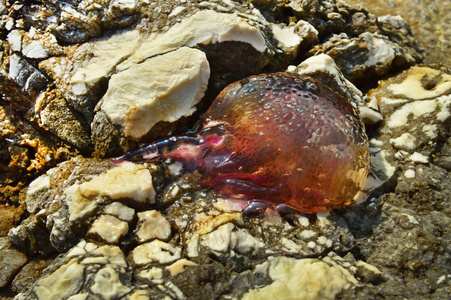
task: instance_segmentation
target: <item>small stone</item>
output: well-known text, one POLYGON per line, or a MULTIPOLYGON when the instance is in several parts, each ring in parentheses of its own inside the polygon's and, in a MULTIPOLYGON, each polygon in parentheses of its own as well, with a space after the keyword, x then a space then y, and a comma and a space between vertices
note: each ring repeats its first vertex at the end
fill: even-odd
POLYGON ((141 245, 137 247, 132 251, 131 256, 132 261, 137 265, 146 265, 152 262, 169 263, 181 258, 181 249, 172 245, 158 240, 154 240, 154 241, 147 243, 141 245))
POLYGON ((71 221, 81 218, 97 209, 98 204, 93 199, 97 196, 105 196, 114 199, 126 199, 133 204, 140 205, 147 203, 152 204, 155 200, 155 193, 150 172, 145 167, 129 163, 131 164, 123 164, 95 177, 90 181, 79 184, 75 184, 65 190, 68 196, 68 202, 71 221))
POLYGON ((122 220, 128 222, 130 222, 133 218, 135 214, 135 210, 119 202, 113 202, 105 207, 104 209, 104 213, 107 214, 113 215, 122 220))
POLYGON ((138 242, 142 243, 153 239, 166 240, 170 237, 171 232, 171 228, 170 224, 164 216, 156 210, 146 211, 138 213, 138 229, 135 234, 137 238, 138 242))
POLYGON ((117 299, 123 296, 131 291, 131 288, 123 285, 116 270, 108 265, 103 268, 97 271, 94 277, 94 283, 90 289, 93 293, 100 295, 107 300, 117 299))
POLYGON ((243 299, 266 299, 270 298, 277 299, 335 299, 336 295, 356 284, 357 280, 346 269, 331 266, 324 262, 312 259, 297 259, 285 257, 270 257, 268 260, 268 274, 273 279, 273 283, 261 288, 254 289, 243 295, 243 299))
POLYGON ((129 229, 128 223, 120 220, 114 216, 106 215, 102 215, 94 221, 88 233, 89 234, 94 236, 98 236, 105 241, 111 244, 117 244, 120 238, 126 235, 129 229))

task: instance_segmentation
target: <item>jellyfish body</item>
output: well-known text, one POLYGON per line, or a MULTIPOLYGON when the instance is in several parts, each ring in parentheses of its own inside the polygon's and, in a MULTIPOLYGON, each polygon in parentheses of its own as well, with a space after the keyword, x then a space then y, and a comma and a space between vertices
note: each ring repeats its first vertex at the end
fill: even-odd
POLYGON ((188 171, 197 170, 201 176, 198 183, 205 186, 211 186, 221 198, 243 200, 252 208, 271 207, 278 209, 289 207, 303 213, 323 212, 349 205, 364 183, 369 170, 369 155, 368 142, 363 124, 356 110, 347 99, 314 79, 290 73, 275 73, 252 76, 231 84, 220 93, 204 115, 201 129, 196 137, 174 137, 112 160, 116 163, 127 160, 138 162, 170 158, 182 162, 188 171))

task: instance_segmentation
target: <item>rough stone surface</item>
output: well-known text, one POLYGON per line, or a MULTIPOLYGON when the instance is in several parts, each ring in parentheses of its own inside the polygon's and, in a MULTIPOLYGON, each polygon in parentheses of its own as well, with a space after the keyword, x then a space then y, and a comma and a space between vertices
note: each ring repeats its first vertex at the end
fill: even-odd
MULTIPOLYGON (((384 24, 383 20, 389 15, 395 16, 400 15, 410 26, 422 49, 424 49, 424 62, 428 64, 437 64, 449 67, 451 60, 449 53, 451 48, 451 41, 447 37, 451 34, 451 30, 449 26, 450 18, 449 10, 451 9, 451 4, 447 1, 439 1, 427 0, 419 2, 414 0, 397 0, 385 1, 359 0, 346 0, 353 5, 360 5, 366 8, 378 16, 378 21, 384 24)), ((405 41, 406 38, 403 33, 398 36, 405 41)), ((385 24, 381 27, 386 28, 385 24)))
POLYGON ((6 287, 14 277, 25 263, 27 263, 27 257, 22 253, 14 249, 11 245, 7 238, 3 237, 0 240, 0 270, 2 270, 0 277, 0 288, 6 287))
POLYGON ((383 2, 355 0, 366 4, 364 9, 340 0, 301 1, 270 0, 230 1, 221 0, 205 1, 74 1, 0 1, 0 217, 0 299, 26 299, 251 299, 276 294, 278 298, 337 299, 451 299, 450 173, 451 168, 449 38, 449 2, 398 0, 383 2), (178 164, 170 161, 113 167, 106 159, 168 135, 185 133, 192 128, 211 102, 228 83, 262 72, 287 70, 315 77, 349 98, 364 120, 370 140, 371 167, 367 182, 351 208, 326 214, 278 216, 268 213, 255 217, 242 216, 240 208, 217 198, 211 189, 197 185, 199 174, 189 174, 178 164), (134 80, 144 90, 154 61, 175 56, 181 50, 196 54, 202 67, 193 63, 194 73, 182 73, 184 60, 174 60, 159 85, 160 98, 173 94, 174 82, 190 83, 176 95, 189 96, 181 113, 169 114, 169 107, 157 118, 129 118, 130 105, 147 96, 130 89, 118 97, 133 96, 122 116, 107 108, 116 88, 136 73, 134 80), (409 66, 418 64, 424 56, 425 65, 409 66), (147 72, 134 72, 144 66, 147 72))

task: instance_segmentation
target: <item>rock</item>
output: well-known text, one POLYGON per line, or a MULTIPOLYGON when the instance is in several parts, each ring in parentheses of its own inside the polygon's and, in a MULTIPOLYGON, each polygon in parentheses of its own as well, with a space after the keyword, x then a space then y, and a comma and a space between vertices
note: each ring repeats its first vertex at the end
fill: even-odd
POLYGON ((336 295, 342 291, 357 283, 357 281, 349 271, 339 267, 331 266, 324 262, 310 259, 296 259, 282 256, 275 258, 270 258, 266 264, 257 266, 257 272, 263 272, 266 270, 273 282, 265 287, 253 290, 243 295, 243 299, 257 299, 269 297, 269 298, 288 299, 310 299, 314 298, 329 299, 335 299, 336 295))
POLYGON ((134 265, 139 266, 148 265, 153 262, 157 262, 163 264, 170 263, 175 261, 181 258, 181 248, 172 245, 158 240, 154 240, 154 241, 137 246, 131 253, 131 257, 130 259, 134 265))
POLYGON ((23 207, 20 206, 18 207, 7 205, 0 205, 0 237, 3 237, 7 235, 8 231, 20 222, 20 218, 23 213, 23 207))
POLYGON ((379 224, 369 238, 361 241, 360 248, 365 261, 378 268, 387 280, 379 286, 379 292, 385 296, 399 296, 408 298, 434 295, 434 291, 440 287, 436 280, 447 272, 443 266, 449 264, 449 256, 445 250, 450 242, 448 228, 451 221, 448 213, 450 206, 449 171, 434 163, 436 153, 440 152, 438 145, 446 143, 449 138, 450 100, 449 74, 428 67, 413 67, 393 78, 380 82, 379 87, 370 91, 369 98, 376 99, 385 121, 379 129, 377 138, 372 143, 386 162, 382 165, 375 165, 382 170, 389 171, 394 181, 392 192, 382 196, 380 204, 381 214, 379 224), (407 270, 403 276, 408 279, 403 282, 399 281, 401 269, 407 270))
POLYGON ((120 220, 114 216, 106 215, 102 215, 94 221, 92 225, 87 234, 95 239, 96 237, 110 244, 117 244, 121 238, 127 234, 129 229, 128 223, 120 220))
POLYGON ((43 90, 45 86, 48 82, 47 78, 38 70, 25 60, 24 58, 17 54, 14 54, 9 57, 9 78, 12 80, 26 92, 32 94, 38 93, 43 90))
MULTIPOLYGON (((113 124, 119 125, 123 128, 125 136, 138 139, 147 134, 156 123, 163 121, 172 123, 182 117, 190 116, 195 111, 195 106, 202 98, 206 90, 210 73, 209 65, 204 52, 197 50, 183 47, 175 51, 150 58, 139 64, 135 64, 121 72, 112 76, 109 82, 109 87, 103 99, 101 107, 113 124)), ((93 131, 97 131, 94 126, 93 131)))
POLYGON ((0 297, 16 291, 16 299, 165 299, 211 299, 268 297, 322 299, 449 298, 450 190, 450 75, 446 68, 413 67, 397 76, 386 77, 420 61, 422 56, 406 22, 401 17, 377 16, 339 0, 303 1, 95 1, 72 1, 8 2, 0 3, 2 37, 0 79, 2 94, 0 112, 0 206, 9 241, 1 237, 0 258, 5 266, 0 297), (316 78, 350 99, 364 121, 371 141, 371 170, 361 194, 355 199, 357 204, 346 209, 323 214, 304 215, 295 213, 281 217, 267 212, 258 217, 242 216, 240 207, 217 197, 210 188, 198 186, 199 173, 188 174, 181 165, 170 161, 112 167, 105 158, 138 148, 139 144, 190 130, 218 92, 231 82, 262 72, 287 70, 316 78), (367 92, 367 84, 383 78, 378 87, 367 92))
POLYGON ((42 271, 54 260, 42 260, 36 259, 38 260, 33 260, 24 265, 20 271, 15 277, 11 285, 12 290, 17 293, 23 293, 30 289, 33 284, 41 277, 42 271))
POLYGON ((167 240, 170 236, 171 232, 171 228, 170 224, 162 214, 155 210, 150 211, 146 211, 138 213, 138 223, 137 230, 135 234, 139 243, 142 243, 154 239, 167 240))
MULTIPOLYGON (((414 0, 402 0, 375 2, 371 0, 350 0, 348 4, 355 5, 360 5, 378 16, 378 21, 385 23, 381 18, 387 18, 386 15, 393 15, 388 17, 393 25, 388 24, 389 28, 394 28, 393 33, 395 33, 397 26, 392 26, 398 22, 394 16, 400 15, 409 24, 416 39, 421 47, 424 58, 424 63, 431 65, 438 64, 449 66, 451 59, 449 52, 451 48, 451 42, 446 38, 451 32, 448 25, 450 18, 448 12, 451 8, 451 4, 447 2, 442 3, 438 5, 433 1, 428 0, 419 3, 414 0)), ((403 30, 399 30, 400 35, 395 34, 402 42, 410 40, 404 36, 403 30)), ((383 28, 387 28, 386 24, 381 24, 383 28)))
POLYGON ((415 175, 415 164, 427 164, 437 150, 437 145, 445 142, 450 137, 447 133, 447 121, 451 115, 449 111, 450 104, 451 76, 438 70, 424 67, 414 67, 398 76, 381 83, 379 88, 369 92, 369 99, 377 101, 381 113, 385 120, 385 127, 381 128, 379 137, 371 142, 380 149, 383 144, 385 149, 379 151, 375 149, 387 162, 383 168, 393 173, 398 165, 404 165, 403 170, 412 179, 415 175))
POLYGON ((130 285, 131 274, 126 262, 123 254, 119 248, 114 246, 99 246, 82 240, 78 245, 70 250, 66 256, 60 258, 57 263, 50 266, 45 270, 43 276, 38 280, 30 291, 18 295, 15 299, 46 299, 68 297, 80 297, 89 295, 96 296, 101 295, 106 299, 113 299, 132 292, 130 285))
POLYGON ((7 238, 1 236, 0 241, 0 268, 2 271, 0 275, 0 287, 2 288, 8 285, 11 280, 13 279, 16 274, 21 268, 28 260, 26 256, 22 253, 12 248, 7 238))
POLYGON ((392 42, 387 38, 381 35, 365 32, 356 37, 351 38, 344 33, 332 36, 328 41, 323 44, 314 47, 310 52, 314 55, 324 53, 332 57, 339 66, 347 79, 356 84, 369 83, 372 79, 381 77, 386 74, 392 72, 392 69, 399 69, 406 68, 415 63, 416 61, 412 56, 407 54, 399 45, 392 42))
POLYGON ((86 121, 78 116, 76 112, 68 106, 66 101, 56 90, 45 92, 40 94, 36 100, 37 104, 41 104, 43 105, 35 110, 38 115, 39 125, 46 130, 54 134, 61 139, 81 150, 85 153, 89 153, 92 151, 92 147, 90 135, 87 129, 86 121))

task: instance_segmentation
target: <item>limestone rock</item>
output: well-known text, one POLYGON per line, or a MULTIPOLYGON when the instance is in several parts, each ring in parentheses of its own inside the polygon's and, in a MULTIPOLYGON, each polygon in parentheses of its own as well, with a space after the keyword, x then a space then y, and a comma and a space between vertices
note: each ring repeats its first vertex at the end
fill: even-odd
POLYGON ((210 73, 209 65, 204 53, 198 50, 183 47, 175 51, 148 59, 139 64, 135 64, 123 71, 111 77, 108 90, 103 98, 101 108, 107 115, 113 124, 121 125, 124 129, 124 134, 129 137, 138 139, 147 134, 155 124, 162 121, 173 122, 184 116, 189 116, 194 112, 196 104, 201 100, 206 90, 210 73))

